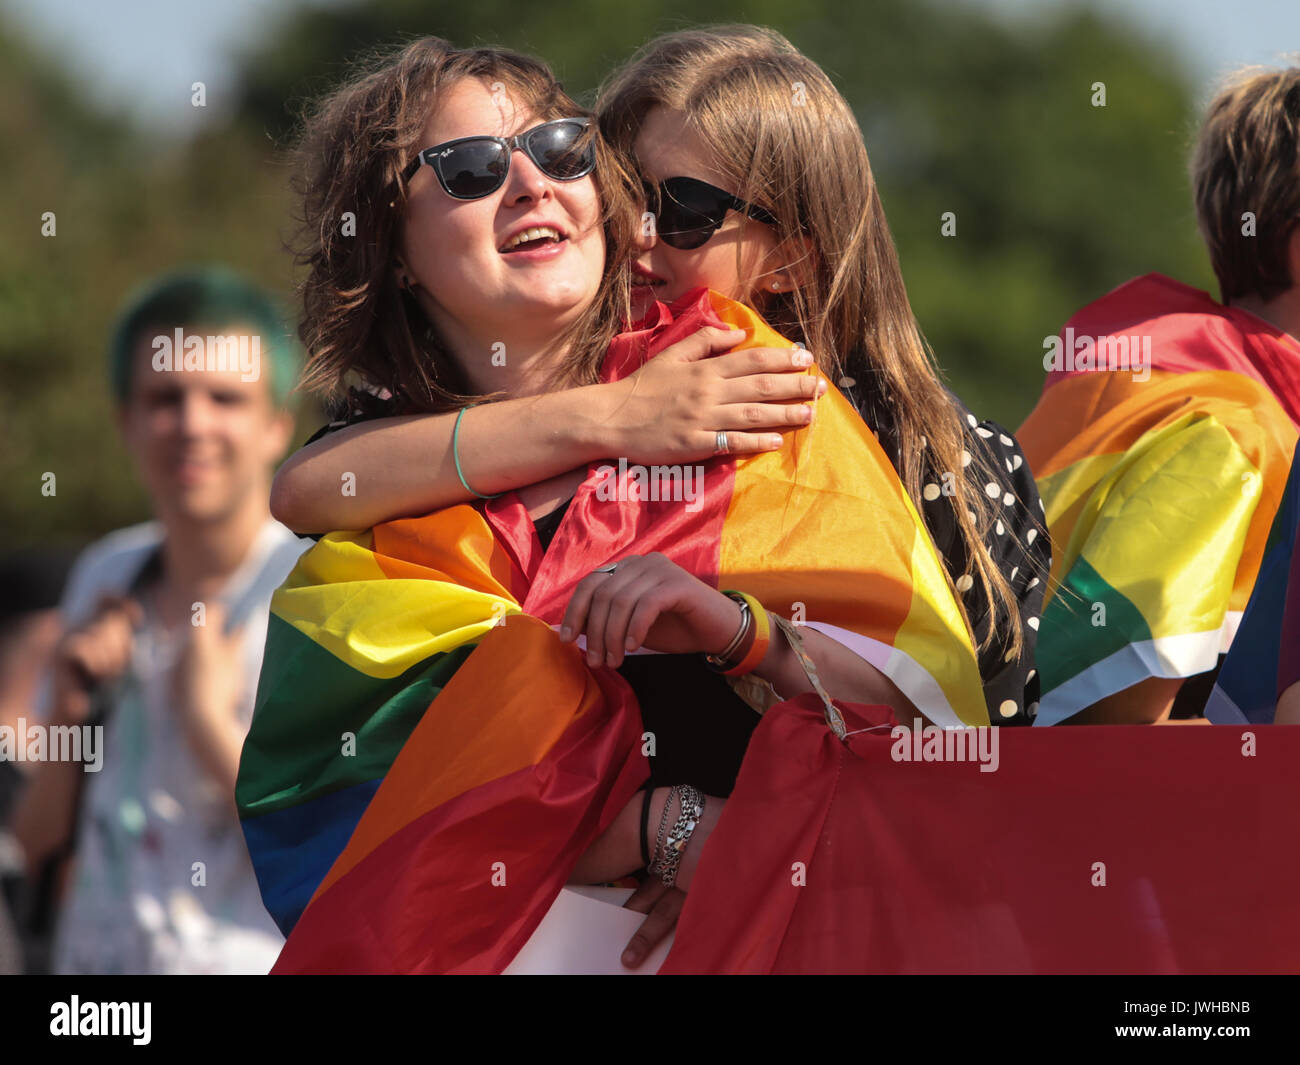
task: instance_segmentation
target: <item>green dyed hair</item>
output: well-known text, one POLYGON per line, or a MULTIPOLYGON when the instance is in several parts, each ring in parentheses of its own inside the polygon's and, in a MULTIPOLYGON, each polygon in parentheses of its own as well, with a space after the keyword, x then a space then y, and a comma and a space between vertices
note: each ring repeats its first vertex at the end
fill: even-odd
POLYGON ((199 266, 170 272, 148 281, 136 291, 120 313, 113 328, 108 355, 110 382, 117 403, 124 405, 130 400, 135 348, 141 335, 151 329, 169 332, 179 327, 198 325, 221 327, 245 322, 255 327, 261 339, 262 351, 270 365, 270 391, 275 407, 286 407, 302 365, 301 348, 289 328, 278 301, 266 291, 228 268, 217 266, 199 266))

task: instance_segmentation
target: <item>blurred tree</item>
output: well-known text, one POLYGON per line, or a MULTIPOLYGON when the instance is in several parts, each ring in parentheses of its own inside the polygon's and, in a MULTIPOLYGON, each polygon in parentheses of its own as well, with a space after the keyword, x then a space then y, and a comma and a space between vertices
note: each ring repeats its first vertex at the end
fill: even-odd
POLYGON ((113 317, 138 283, 155 274, 190 262, 219 261, 231 264, 277 292, 289 306, 293 273, 280 239, 291 205, 284 174, 270 149, 238 125, 162 151, 121 118, 105 114, 76 91, 59 64, 0 26, 0 138, 9 165, 0 170, 0 300, 0 394, 6 414, 0 421, 0 527, 21 546, 56 539, 83 540, 147 516, 147 504, 117 433, 107 383, 106 346, 113 317), (46 472, 55 474, 53 495, 43 494, 46 472))
POLYGON ((112 315, 138 280, 183 262, 214 259, 230 263, 290 298, 294 270, 280 243, 293 211, 282 155, 303 104, 340 81, 358 55, 429 33, 463 44, 494 43, 544 56, 574 93, 590 98, 606 73, 655 33, 703 22, 750 21, 776 27, 827 70, 854 107, 864 131, 918 317, 954 387, 975 410, 1015 428, 1041 388, 1043 342, 1075 308, 1134 275, 1155 269, 1207 288, 1212 280, 1197 234, 1183 164, 1194 120, 1190 88, 1168 48, 1078 7, 1030 24, 1007 23, 976 7, 894 0, 847 6, 828 0, 714 0, 708 7, 682 0, 640 6, 588 0, 538 6, 521 0, 482 0, 470 5, 431 5, 425 0, 360 0, 347 6, 293 8, 242 57, 238 105, 229 126, 163 150, 146 148, 133 128, 78 95, 53 61, 0 29, 0 138, 12 163, 0 173, 0 349, 6 417, 0 421, 0 525, 24 544, 57 536, 90 536, 143 515, 143 504, 117 440, 104 387, 103 350, 112 315), (57 237, 41 237, 41 214, 56 211, 57 237), (44 471, 58 474, 56 498, 39 493, 44 471), (945 211, 956 216, 956 236, 940 233, 945 211), (1105 85, 1105 106, 1093 106, 1094 83, 1105 85))

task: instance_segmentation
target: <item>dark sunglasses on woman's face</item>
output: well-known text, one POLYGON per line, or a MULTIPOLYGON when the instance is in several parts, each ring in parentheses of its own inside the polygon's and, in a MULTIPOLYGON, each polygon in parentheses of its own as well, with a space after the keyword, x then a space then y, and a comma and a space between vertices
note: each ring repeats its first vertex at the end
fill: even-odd
POLYGON ((445 192, 455 199, 472 200, 491 195, 505 183, 514 149, 521 150, 547 176, 555 180, 570 181, 588 176, 595 168, 594 138, 587 133, 590 122, 588 118, 570 118, 546 122, 510 138, 475 136, 451 140, 422 150, 405 171, 404 178, 408 183, 423 163, 431 166, 445 192))
POLYGON ((671 177, 657 186, 645 184, 648 206, 655 218, 655 236, 669 246, 681 250, 695 249, 708 242, 722 225, 729 210, 736 210, 766 225, 776 225, 776 219, 765 209, 741 200, 735 196, 704 181, 687 177, 671 177))

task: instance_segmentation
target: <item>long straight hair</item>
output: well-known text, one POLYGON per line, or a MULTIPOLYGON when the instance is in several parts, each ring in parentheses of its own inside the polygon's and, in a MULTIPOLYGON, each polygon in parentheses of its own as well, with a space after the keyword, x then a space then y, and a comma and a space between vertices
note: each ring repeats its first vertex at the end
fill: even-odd
MULTIPOLYGON (((776 329, 802 342, 833 381, 855 380, 874 428, 895 436, 900 479, 920 512, 928 476, 951 483, 954 512, 974 573, 947 575, 951 587, 977 580, 986 596, 991 619, 1008 624, 1007 646, 1017 657, 1024 647, 1017 599, 984 544, 1002 504, 973 489, 963 467, 975 462, 982 484, 995 481, 982 456, 965 451, 964 430, 915 320, 860 130, 850 106, 819 67, 774 30, 751 26, 721 26, 670 33, 650 41, 603 85, 597 109, 606 139, 632 157, 641 124, 655 107, 678 111, 715 154, 712 161, 744 200, 765 208, 776 218, 779 245, 801 261, 793 271, 807 279, 788 293, 771 294, 754 285, 745 297, 776 329)), ((997 625, 991 623, 981 649, 993 640, 997 625)), ((762 224, 742 217, 742 225, 762 224)))

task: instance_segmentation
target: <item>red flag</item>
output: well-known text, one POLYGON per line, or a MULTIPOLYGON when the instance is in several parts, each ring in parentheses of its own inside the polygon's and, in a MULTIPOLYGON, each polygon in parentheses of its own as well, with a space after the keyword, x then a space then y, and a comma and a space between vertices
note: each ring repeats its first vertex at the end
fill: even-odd
POLYGON ((1300 762, 1300 729, 1287 727, 990 729, 997 769, 984 772, 978 762, 895 760, 919 747, 910 731, 896 727, 886 708, 840 704, 850 734, 843 744, 828 730, 817 698, 805 696, 771 709, 753 736, 738 784, 702 856, 664 973, 1159 973, 1296 972, 1300 967, 1300 787, 1293 767, 1300 762))

